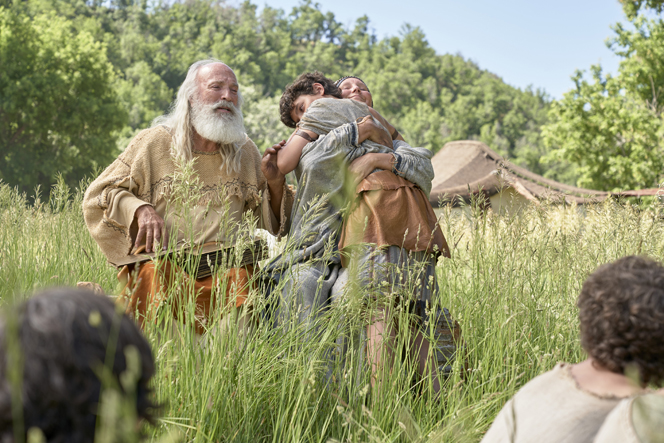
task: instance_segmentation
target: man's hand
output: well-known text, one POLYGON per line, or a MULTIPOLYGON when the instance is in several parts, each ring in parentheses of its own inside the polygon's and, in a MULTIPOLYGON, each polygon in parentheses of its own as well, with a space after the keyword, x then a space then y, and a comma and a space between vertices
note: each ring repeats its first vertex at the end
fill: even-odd
POLYGON ((163 239, 163 248, 166 249, 168 242, 168 238, 164 220, 159 216, 151 205, 143 205, 136 210, 135 218, 138 226, 138 230, 134 247, 136 250, 145 240, 146 250, 148 253, 153 252, 154 247, 163 239))
POLYGON ((285 177, 279 170, 277 166, 277 160, 278 152, 286 143, 285 139, 282 141, 266 149, 261 162, 261 170, 263 174, 268 182, 280 182, 282 185, 285 177))

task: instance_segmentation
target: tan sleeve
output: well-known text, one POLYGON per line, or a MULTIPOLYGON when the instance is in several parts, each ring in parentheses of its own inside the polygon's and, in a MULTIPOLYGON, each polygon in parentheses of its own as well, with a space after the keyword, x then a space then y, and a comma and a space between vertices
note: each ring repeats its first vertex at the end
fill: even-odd
MULTIPOLYGON (((273 235, 279 236, 286 235, 290 228, 290 217, 294 199, 294 192, 291 186, 284 183, 279 218, 273 212, 270 204, 271 198, 267 181, 261 170, 261 164, 262 156, 259 151, 254 142, 248 138, 247 143, 244 148, 249 156, 246 160, 253 164, 247 166, 247 170, 250 170, 251 179, 255 184, 260 199, 255 202, 250 199, 245 206, 245 210, 251 210, 258 221, 258 227, 266 230, 273 235)), ((248 180, 249 173, 244 180, 248 180)))
POLYGON ((133 243, 130 229, 136 210, 141 206, 149 203, 149 192, 143 184, 149 183, 149 165, 142 156, 141 151, 146 148, 141 143, 147 131, 143 131, 132 142, 125 152, 117 159, 96 179, 91 184, 84 195, 83 204, 83 213, 86 225, 90 233, 110 262, 126 257, 130 252, 133 243))
POLYGON ((132 187, 124 188, 121 184, 118 188, 108 189, 106 194, 107 198, 108 206, 105 212, 105 217, 121 226, 130 227, 135 217, 136 210, 140 207, 149 203, 138 198, 133 192, 132 187))
POLYGON ((272 234, 279 237, 287 234, 290 228, 290 217, 294 199, 294 192, 291 186, 284 183, 282 198, 280 209, 279 219, 278 220, 272 209, 270 203, 271 198, 268 187, 266 185, 262 195, 261 207, 257 208, 260 212, 255 214, 260 219, 259 227, 266 230, 272 234))

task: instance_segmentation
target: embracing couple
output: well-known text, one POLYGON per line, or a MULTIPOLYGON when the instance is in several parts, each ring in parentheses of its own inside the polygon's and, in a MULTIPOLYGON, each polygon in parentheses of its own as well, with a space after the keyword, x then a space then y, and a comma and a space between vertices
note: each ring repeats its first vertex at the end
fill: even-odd
POLYGON ((117 264, 138 251, 151 252, 177 241, 177 247, 214 243, 229 246, 236 242, 237 225, 247 213, 262 228, 276 235, 289 234, 285 252, 268 263, 259 273, 250 262, 229 269, 222 275, 195 275, 170 260, 143 262, 122 267, 119 277, 126 286, 120 298, 141 324, 168 301, 175 318, 186 316, 185 301, 170 293, 167 301, 164 294, 175 285, 193 288, 195 308, 193 315, 197 332, 203 333, 212 326, 209 322, 221 292, 239 310, 250 299, 255 280, 264 281, 265 296, 278 307, 275 319, 309 323, 347 293, 349 287, 362 287, 366 306, 374 306, 366 320, 367 352, 374 373, 392 356, 397 326, 389 313, 396 308, 409 312, 413 320, 399 326, 413 329, 413 348, 420 372, 433 376, 435 388, 439 387, 429 342, 421 330, 440 315, 433 310, 437 289, 435 266, 439 255, 450 255, 428 199, 433 174, 430 150, 410 147, 386 120, 374 110, 370 89, 357 77, 346 77, 334 82, 316 72, 302 75, 286 88, 279 105, 282 123, 297 129, 288 141, 276 144, 261 157, 254 143, 246 135, 242 121, 242 98, 236 76, 228 66, 213 59, 192 64, 170 113, 156 120, 152 128, 139 132, 125 151, 92 183, 86 193, 83 206, 87 227, 110 261, 117 264), (189 164, 196 176, 183 210, 173 203, 177 177, 189 164), (293 171, 298 181, 296 194, 285 184, 285 174, 293 171), (182 223, 184 211, 190 221, 182 223))

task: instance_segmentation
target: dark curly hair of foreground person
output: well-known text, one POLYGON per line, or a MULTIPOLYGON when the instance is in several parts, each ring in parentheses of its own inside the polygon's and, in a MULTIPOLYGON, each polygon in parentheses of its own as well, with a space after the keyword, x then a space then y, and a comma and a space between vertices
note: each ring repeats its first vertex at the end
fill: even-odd
POLYGON ((15 432, 21 432, 20 440, 25 441, 27 430, 38 427, 48 442, 94 442, 102 383, 100 378, 106 364, 106 381, 128 399, 129 406, 135 404, 135 420, 144 419, 152 423, 155 408, 149 383, 155 371, 152 353, 149 345, 133 321, 123 314, 118 312, 110 299, 87 291, 69 288, 60 288, 46 291, 29 299, 21 304, 5 311, 0 324, 0 442, 14 442, 15 432), (125 392, 119 378, 128 368, 128 355, 134 354, 132 359, 136 384, 132 393, 125 392), (18 394, 22 397, 22 406, 12 408, 12 398, 18 394), (12 392, 12 386, 22 386, 21 392, 12 392), (17 366, 17 356, 23 360, 21 375, 19 361, 17 366))
POLYGON ((581 344, 591 357, 610 371, 623 374, 631 368, 639 372, 640 382, 644 386, 650 383, 661 384, 664 380, 664 267, 657 262, 648 258, 636 256, 629 256, 602 266, 592 273, 584 283, 577 302, 580 312, 581 344))
POLYGON ((325 95, 330 95, 342 99, 341 90, 336 86, 335 82, 326 77, 319 71, 304 73, 297 77, 295 81, 287 86, 284 91, 280 100, 280 117, 282 122, 288 127, 295 128, 296 124, 291 116, 295 100, 302 95, 313 95, 315 91, 313 88, 314 83, 318 83, 323 86, 325 95))

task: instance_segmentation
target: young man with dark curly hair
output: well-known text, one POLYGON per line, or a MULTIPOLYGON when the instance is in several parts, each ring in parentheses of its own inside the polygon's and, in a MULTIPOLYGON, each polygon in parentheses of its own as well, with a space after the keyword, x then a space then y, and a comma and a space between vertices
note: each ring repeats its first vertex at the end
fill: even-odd
POLYGON ((139 420, 153 421, 154 405, 149 384, 155 372, 151 348, 135 323, 123 313, 117 311, 113 302, 107 297, 79 289, 61 288, 48 290, 6 310, 0 321, 0 442, 26 441, 28 433, 41 433, 45 442, 57 442, 92 443, 96 436, 109 441, 136 441, 139 420))
POLYGON ((482 441, 486 443, 495 442, 591 442, 606 417, 621 400, 642 392, 647 384, 661 384, 664 378, 664 268, 660 263, 644 257, 630 256, 602 266, 589 276, 584 283, 577 302, 579 309, 581 344, 589 357, 578 364, 558 364, 554 369, 531 380, 504 406, 482 441))

